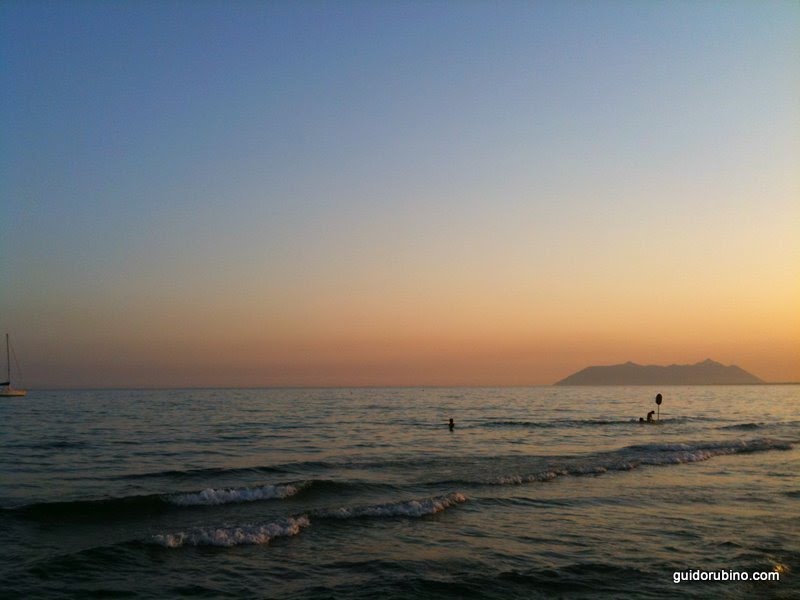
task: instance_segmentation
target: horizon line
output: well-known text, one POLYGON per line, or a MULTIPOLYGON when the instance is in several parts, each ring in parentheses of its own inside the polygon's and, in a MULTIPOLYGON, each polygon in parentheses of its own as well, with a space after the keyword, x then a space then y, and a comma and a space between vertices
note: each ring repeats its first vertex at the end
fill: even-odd
POLYGON ((448 385, 434 384, 430 385, 420 384, 353 385, 283 385, 211 386, 133 386, 129 385, 111 386, 60 386, 26 387, 26 391, 167 391, 194 390, 307 390, 386 389, 452 389, 456 388, 469 389, 509 389, 551 387, 596 387, 600 388, 623 387, 728 387, 800 385, 800 381, 794 381, 774 382, 764 381, 755 383, 717 383, 651 384, 560 384, 556 383, 544 384, 480 384, 448 385))

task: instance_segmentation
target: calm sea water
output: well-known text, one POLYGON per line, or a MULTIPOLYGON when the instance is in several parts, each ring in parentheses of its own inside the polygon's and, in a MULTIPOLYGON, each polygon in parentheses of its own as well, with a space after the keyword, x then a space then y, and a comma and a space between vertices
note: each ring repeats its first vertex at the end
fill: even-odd
POLYGON ((662 597, 787 598, 800 596, 800 386, 735 387, 616 387, 600 388, 74 391, 36 392, 0 403, 0 595, 12 597, 98 597, 415 598, 662 597), (779 572, 780 581, 674 581, 674 572, 779 572), (655 393, 664 394, 660 426, 637 423, 654 406, 655 393))

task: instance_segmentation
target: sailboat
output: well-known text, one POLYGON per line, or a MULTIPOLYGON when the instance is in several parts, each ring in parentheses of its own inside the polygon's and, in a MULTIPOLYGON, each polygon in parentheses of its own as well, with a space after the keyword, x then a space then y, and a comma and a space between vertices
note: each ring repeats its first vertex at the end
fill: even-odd
POLYGON ((11 386, 11 365, 9 336, 7 333, 6 336, 7 371, 7 382, 0 382, 0 397, 18 397, 27 395, 27 390, 21 389, 16 389, 11 386))

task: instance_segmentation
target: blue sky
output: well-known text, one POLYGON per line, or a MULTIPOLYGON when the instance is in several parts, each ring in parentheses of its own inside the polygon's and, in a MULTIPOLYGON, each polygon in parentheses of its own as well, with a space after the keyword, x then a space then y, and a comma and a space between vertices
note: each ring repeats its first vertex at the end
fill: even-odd
POLYGON ((800 6, 794 2, 11 2, 0 5, 0 79, 3 285, 0 323, 27 347, 34 382, 59 383, 50 373, 82 373, 66 383, 91 384, 103 370, 113 385, 146 381, 153 348, 171 348, 170 356, 184 356, 171 370, 159 356, 159 382, 179 384, 218 359, 209 346, 222 339, 231 372, 247 364, 241 383, 414 383, 414 367, 392 374, 388 363, 403 363, 393 354, 364 382, 356 376, 365 357, 391 345, 399 356, 436 346, 453 366, 431 381, 452 383, 475 366, 457 347, 481 345, 491 357, 527 349, 531 371, 493 381, 490 359, 482 383, 548 383, 595 360, 679 361, 713 357, 759 367, 766 378, 800 377, 800 324, 790 305, 800 298, 798 216, 800 139, 800 6), (635 335, 643 326, 657 332, 685 331, 660 346, 635 335), (264 348, 294 348, 284 357, 264 348), (353 355, 343 367, 333 356, 353 355))

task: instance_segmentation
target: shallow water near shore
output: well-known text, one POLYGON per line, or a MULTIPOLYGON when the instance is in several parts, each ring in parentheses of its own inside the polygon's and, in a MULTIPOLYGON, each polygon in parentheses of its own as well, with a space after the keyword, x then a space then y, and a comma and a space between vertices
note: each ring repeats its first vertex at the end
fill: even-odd
POLYGON ((800 386, 454 388, 42 391, 3 401, 0 467, 0 543, 4 549, 0 586, 11 597, 127 596, 149 598, 184 596, 298 598, 451 597, 455 598, 564 597, 798 597, 800 587, 800 386), (675 574, 690 571, 779 573, 779 581, 674 581, 675 574), (658 425, 639 424, 659 392, 664 396, 658 425))

